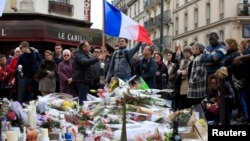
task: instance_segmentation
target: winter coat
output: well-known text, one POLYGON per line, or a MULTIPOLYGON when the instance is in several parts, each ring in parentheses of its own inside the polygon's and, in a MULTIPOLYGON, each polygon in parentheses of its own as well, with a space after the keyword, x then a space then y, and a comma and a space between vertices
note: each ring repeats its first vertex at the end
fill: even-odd
POLYGON ((150 88, 156 88, 156 79, 157 65, 154 59, 151 56, 151 58, 147 60, 145 59, 144 58, 138 61, 136 67, 136 72, 137 76, 138 76, 142 77, 149 87, 150 88))
POLYGON ((57 68, 55 63, 54 62, 54 61, 47 60, 43 60, 40 64, 39 71, 38 69, 37 76, 39 80, 39 91, 54 92, 55 92, 56 84, 56 78, 55 76, 57 72, 57 68))
POLYGON ((187 97, 190 98, 203 98, 207 95, 206 82, 207 75, 206 68, 203 62, 202 64, 201 61, 202 54, 199 54, 199 55, 195 57, 192 64, 190 76, 189 80, 189 84, 187 97))
POLYGON ((60 79, 60 92, 69 94, 73 95, 73 97, 79 96, 78 95, 75 84, 74 83, 74 82, 70 84, 68 84, 68 79, 71 78, 72 78, 73 74, 73 64, 72 60, 65 60, 61 62, 60 62, 58 66, 58 75, 60 79))
POLYGON ((77 48, 75 52, 75 57, 73 63, 73 81, 76 83, 83 83, 90 86, 92 85, 94 80, 93 81, 94 76, 93 72, 93 68, 92 68, 95 63, 99 62, 99 59, 97 58, 92 58, 88 53, 83 51, 78 48, 77 48))

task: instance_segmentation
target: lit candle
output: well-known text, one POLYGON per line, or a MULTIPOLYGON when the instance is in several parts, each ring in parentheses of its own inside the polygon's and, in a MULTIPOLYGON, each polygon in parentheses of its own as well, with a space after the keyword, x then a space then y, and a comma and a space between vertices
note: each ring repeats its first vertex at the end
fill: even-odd
POLYGON ((26 127, 24 125, 23 130, 23 141, 26 141, 26 127))
POLYGON ((48 129, 46 128, 42 128, 42 138, 48 138, 48 129))
POLYGON ((31 128, 36 128, 36 105, 34 101, 32 101, 31 100, 30 105, 28 108, 28 124, 29 124, 31 128))
POLYGON ((18 133, 15 131, 8 131, 6 132, 7 136, 7 141, 18 141, 18 133))

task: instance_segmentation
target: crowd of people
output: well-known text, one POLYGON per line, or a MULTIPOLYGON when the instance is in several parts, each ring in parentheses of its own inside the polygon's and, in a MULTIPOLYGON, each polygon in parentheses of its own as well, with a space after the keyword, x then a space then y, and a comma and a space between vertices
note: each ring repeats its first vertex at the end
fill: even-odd
POLYGON ((44 96, 48 94, 57 92, 70 94, 74 97, 79 97, 81 106, 86 99, 90 89, 96 89, 103 88, 104 84, 108 84, 113 77, 117 77, 127 82, 134 75, 143 79, 151 89, 174 89, 174 95, 171 99, 173 103, 171 108, 178 110, 189 108, 195 105, 200 104, 203 108, 206 118, 212 124, 232 124, 234 120, 238 123, 249 123, 249 119, 250 85, 250 75, 247 70, 250 70, 250 40, 243 40, 238 43, 235 39, 230 38, 220 42, 216 32, 209 33, 209 46, 199 42, 193 42, 183 46, 175 43, 174 50, 163 54, 159 52, 152 46, 138 42, 135 47, 128 47, 128 40, 125 38, 119 38, 118 43, 114 48, 114 52, 107 52, 104 48, 98 47, 93 47, 86 41, 80 42, 77 48, 63 49, 60 44, 55 44, 55 51, 45 50, 43 54, 29 45, 28 41, 23 41, 14 51, 13 56, 8 58, 4 55, 0 55, 0 71, 1 97, 8 97, 10 93, 14 100, 19 100, 21 103, 36 99, 38 95, 44 96), (142 56, 136 56, 140 49, 142 50, 142 56), (103 62, 105 65, 104 73, 102 73, 102 66, 103 62), (99 80, 103 74, 104 80, 99 80), (226 120, 221 120, 223 116, 226 120), (5 85, 12 86, 7 88, 5 85))

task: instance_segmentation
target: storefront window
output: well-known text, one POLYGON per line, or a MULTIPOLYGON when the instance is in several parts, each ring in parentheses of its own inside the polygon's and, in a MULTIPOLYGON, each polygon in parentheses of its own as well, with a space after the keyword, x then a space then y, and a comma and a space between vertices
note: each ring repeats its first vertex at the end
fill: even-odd
POLYGON ((69 2, 68 1, 70 0, 54 0, 52 1, 63 3, 68 4, 69 2))

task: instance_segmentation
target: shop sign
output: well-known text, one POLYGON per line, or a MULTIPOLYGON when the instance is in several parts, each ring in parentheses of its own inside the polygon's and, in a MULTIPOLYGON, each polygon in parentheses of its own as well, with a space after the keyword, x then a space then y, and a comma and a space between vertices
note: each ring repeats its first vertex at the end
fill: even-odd
POLYGON ((91 13, 90 15, 91 11, 91 0, 85 0, 84 3, 84 19, 85 21, 89 21, 90 23, 90 17, 91 13))
POLYGON ((59 32, 58 35, 58 39, 71 41, 75 41, 78 42, 86 40, 90 42, 94 41, 92 40, 94 39, 90 36, 84 36, 76 34, 65 33, 63 32, 59 32))
POLYGON ((5 33, 5 29, 1 29, 1 33, 0 36, 3 37, 8 35, 5 33))

